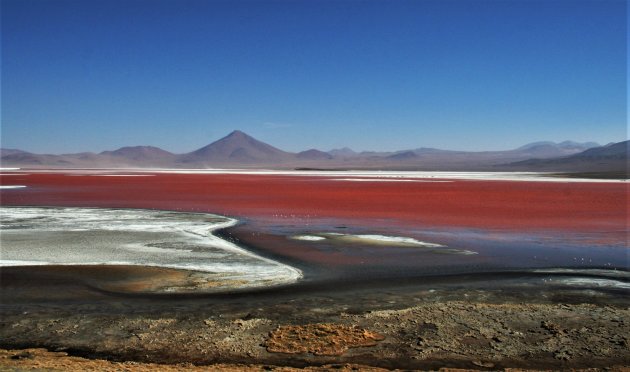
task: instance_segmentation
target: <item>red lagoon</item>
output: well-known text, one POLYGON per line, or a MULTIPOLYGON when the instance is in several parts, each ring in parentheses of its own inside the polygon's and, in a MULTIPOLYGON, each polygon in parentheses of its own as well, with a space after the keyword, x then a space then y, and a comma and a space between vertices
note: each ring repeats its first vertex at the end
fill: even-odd
POLYGON ((622 183, 501 181, 455 180, 448 182, 355 182, 310 176, 220 174, 152 174, 148 176, 126 177, 49 173, 0 176, 2 185, 27 185, 26 189, 4 189, 0 195, 2 205, 26 205, 148 208, 185 211, 200 211, 238 217, 247 217, 259 220, 283 218, 330 218, 370 220, 390 220, 395 224, 508 230, 517 231, 554 230, 588 232, 612 232, 619 240, 628 235, 628 186, 622 183))

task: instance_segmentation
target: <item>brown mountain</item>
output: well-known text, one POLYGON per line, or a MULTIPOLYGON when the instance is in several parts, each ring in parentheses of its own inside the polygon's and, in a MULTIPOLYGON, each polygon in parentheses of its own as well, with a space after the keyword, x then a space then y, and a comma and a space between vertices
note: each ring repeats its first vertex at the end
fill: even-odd
POLYGON ((123 147, 113 151, 104 151, 97 155, 100 159, 93 160, 97 163, 104 160, 113 164, 125 164, 130 167, 138 166, 141 167, 171 167, 177 157, 177 155, 156 147, 150 146, 134 146, 132 147, 123 147))
POLYGON ((72 167, 74 164, 73 159, 68 159, 68 156, 60 155, 36 154, 19 150, 11 150, 5 153, 5 150, 2 150, 3 155, 0 158, 0 163, 2 167, 23 166, 21 167, 28 166, 36 167, 40 166, 63 167, 72 167))
POLYGON ((624 142, 613 143, 603 146, 591 148, 573 155, 546 159, 531 159, 507 164, 507 166, 530 170, 552 171, 591 172, 595 171, 608 172, 623 172, 627 173, 629 168, 628 157, 630 141, 622 141, 624 142))
POLYGON ((412 151, 404 151, 389 155, 385 158, 391 161, 407 161, 416 160, 419 156, 416 152, 412 151))
POLYGON ((135 160, 158 159, 166 159, 173 158, 177 155, 174 154, 156 147, 150 146, 134 146, 132 147, 123 147, 113 151, 104 151, 99 154, 102 155, 112 156, 135 160))
POLYGON ((296 168, 323 169, 426 170, 465 171, 475 170, 500 171, 518 170, 539 171, 605 171, 625 169, 627 165, 627 142, 600 147, 593 143, 579 143, 567 141, 561 143, 547 142, 532 143, 513 150, 471 152, 421 148, 391 152, 355 152, 346 148, 329 152, 312 149, 297 153, 285 152, 237 130, 227 136, 197 150, 179 155, 151 146, 124 147, 113 151, 105 151, 98 154, 89 152, 74 154, 52 155, 35 154, 13 149, 0 149, 0 162, 3 167, 35 167, 96 168, 153 167, 176 168, 261 168, 292 169, 296 168))
POLYGON ((329 153, 314 149, 310 149, 310 150, 303 151, 296 154, 296 158, 303 160, 328 160, 333 158, 333 156, 329 153))
POLYGON ((195 151, 185 154, 179 156, 178 163, 187 164, 205 164, 210 166, 238 164, 264 164, 283 163, 294 159, 294 154, 283 151, 265 143, 261 142, 239 130, 235 130, 225 137, 195 151))
POLYGON ((357 155, 357 152, 347 147, 342 147, 344 148, 334 149, 328 152, 330 155, 336 158, 348 157, 352 157, 357 155))
POLYGON ((21 150, 15 149, 0 149, 0 156, 2 157, 11 155, 24 154, 29 154, 26 152, 21 150))

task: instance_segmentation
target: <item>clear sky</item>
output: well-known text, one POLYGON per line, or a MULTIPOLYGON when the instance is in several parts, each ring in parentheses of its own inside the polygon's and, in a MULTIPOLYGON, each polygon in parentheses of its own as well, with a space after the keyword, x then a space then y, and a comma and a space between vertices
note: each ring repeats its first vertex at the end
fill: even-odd
POLYGON ((315 148, 325 150, 346 145, 357 150, 392 150, 423 147, 475 150, 508 149, 537 140, 620 141, 627 139, 627 5, 625 0, 566 1, 562 0, 311 1, 109 0, 1 0, 2 42, 2 146, 44 153, 99 151, 130 145, 153 145, 175 152, 189 152, 238 129, 280 148, 293 151, 315 148))

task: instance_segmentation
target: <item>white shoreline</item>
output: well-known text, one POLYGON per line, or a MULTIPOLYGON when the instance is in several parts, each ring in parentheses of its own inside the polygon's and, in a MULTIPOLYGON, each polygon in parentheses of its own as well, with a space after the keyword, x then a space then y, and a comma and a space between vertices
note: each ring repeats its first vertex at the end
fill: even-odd
POLYGON ((314 232, 316 233, 301 234, 289 236, 289 239, 312 242, 319 242, 327 240, 334 242, 346 244, 364 244, 376 246, 402 247, 428 249, 432 252, 465 255, 475 255, 479 253, 468 250, 452 248, 442 244, 418 240, 414 238, 402 236, 394 236, 374 234, 347 234, 332 232, 314 232))
POLYGON ((8 170, 13 174, 31 173, 55 173, 73 175, 101 175, 122 176, 168 174, 211 174, 260 175, 305 176, 332 178, 348 178, 359 179, 363 178, 413 180, 469 180, 492 181, 518 181, 541 182, 600 183, 628 183, 627 179, 601 179, 554 177, 559 172, 458 172, 436 171, 363 171, 352 170, 346 171, 306 171, 284 170, 252 169, 179 169, 157 168, 122 168, 80 169, 30 169, 8 170))
POLYGON ((338 181, 361 182, 410 182, 431 183, 448 183, 454 181, 446 180, 436 180, 420 179, 398 178, 393 178, 388 178, 328 178, 325 180, 334 181, 338 181))
POLYGON ((57 265, 128 265, 191 270, 216 274, 226 279, 241 281, 235 288, 264 287, 294 283, 303 277, 302 271, 286 264, 258 255, 215 235, 215 231, 233 226, 239 222, 235 219, 208 213, 196 213, 131 209, 89 208, 61 207, 57 208, 37 207, 0 207, 3 229, 3 249, 0 267, 10 266, 57 265), (41 247, 41 241, 37 240, 37 233, 89 233, 98 232, 110 232, 116 236, 121 233, 163 234, 154 238, 138 237, 137 243, 132 240, 111 242, 102 238, 92 238, 89 250, 82 247, 78 250, 76 237, 71 237, 61 243, 54 241, 50 247, 41 247), (33 236, 31 242, 12 243, 11 235, 15 233, 18 238, 33 236), (178 219, 171 214, 185 215, 189 214, 204 217, 199 219, 178 219), (195 251, 185 247, 176 248, 182 243, 189 244, 195 251), (19 220, 17 228, 11 228, 14 219, 19 220), (41 216, 48 220, 42 222, 36 219, 41 216), (22 250, 25 243, 28 251, 22 250))
POLYGON ((102 177, 143 177, 156 176, 153 174, 95 174, 91 176, 102 177))

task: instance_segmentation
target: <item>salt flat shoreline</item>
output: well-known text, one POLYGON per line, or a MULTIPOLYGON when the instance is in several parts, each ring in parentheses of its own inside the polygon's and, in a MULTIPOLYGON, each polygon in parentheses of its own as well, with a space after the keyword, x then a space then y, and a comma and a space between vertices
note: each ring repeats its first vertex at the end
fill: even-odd
POLYGON ((266 169, 228 169, 220 168, 212 169, 158 168, 66 168, 55 169, 45 168, 5 168, 0 176, 8 176, 24 174, 52 173, 63 174, 120 177, 145 177, 157 174, 225 175, 293 176, 297 177, 304 176, 324 178, 343 181, 358 181, 369 182, 370 180, 383 182, 388 181, 419 180, 439 182, 448 182, 448 180, 511 181, 534 182, 562 182, 591 183, 627 183, 629 179, 604 173, 605 177, 598 177, 597 173, 522 172, 508 171, 403 171, 381 170, 288 170, 266 169))
POLYGON ((1 206, 0 211, 4 232, 0 239, 4 247, 0 267, 37 265, 92 266, 107 265, 153 267, 190 270, 189 284, 182 280, 171 285, 155 285, 153 291, 182 291, 191 290, 212 292, 223 289, 277 285, 294 282, 302 278, 302 273, 297 269, 255 254, 227 240, 216 236, 214 231, 233 226, 239 222, 232 218, 212 214, 132 209, 53 207, 9 207, 1 206), (215 283, 204 288, 205 283, 215 283), (91 243, 85 246, 86 240, 91 243))

